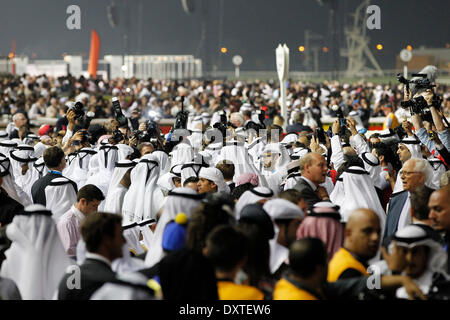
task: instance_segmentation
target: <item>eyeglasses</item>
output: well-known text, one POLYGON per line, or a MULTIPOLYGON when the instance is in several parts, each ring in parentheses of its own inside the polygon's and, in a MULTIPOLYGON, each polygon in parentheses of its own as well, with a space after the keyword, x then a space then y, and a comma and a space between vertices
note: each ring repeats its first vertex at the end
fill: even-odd
POLYGON ((400 172, 400 176, 405 175, 405 176, 409 176, 414 173, 421 173, 419 172, 407 171, 403 171, 403 170, 400 172))

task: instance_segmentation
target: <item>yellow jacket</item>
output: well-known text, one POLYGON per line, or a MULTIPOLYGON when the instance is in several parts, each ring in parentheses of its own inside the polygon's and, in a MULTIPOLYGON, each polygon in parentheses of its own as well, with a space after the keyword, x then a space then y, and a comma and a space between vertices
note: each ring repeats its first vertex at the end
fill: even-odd
POLYGON ((277 282, 273 294, 273 300, 319 300, 317 297, 305 290, 299 288, 295 286, 285 279, 282 279, 277 282))
POLYGON ((246 285, 242 285, 236 284, 230 281, 217 281, 219 300, 263 300, 264 294, 258 289, 254 287, 246 285))
POLYGON ((348 269, 354 269, 360 272, 362 276, 367 276, 368 274, 366 269, 363 264, 356 259, 349 251, 342 247, 334 254, 334 255, 329 263, 328 270, 328 281, 331 282, 337 281, 343 272, 348 269))

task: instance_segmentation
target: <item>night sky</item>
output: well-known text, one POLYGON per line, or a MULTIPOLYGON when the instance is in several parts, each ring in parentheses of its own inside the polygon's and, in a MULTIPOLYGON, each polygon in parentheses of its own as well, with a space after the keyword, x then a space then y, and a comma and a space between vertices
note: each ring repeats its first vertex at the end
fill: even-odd
MULTIPOLYGON (((101 39, 101 57, 106 54, 191 54, 201 58, 205 52, 201 44, 202 0, 194 0, 195 10, 190 16, 184 12, 180 0, 114 0, 118 14, 118 26, 112 28, 109 22, 106 8, 113 0, 1 0, 0 23, 1 32, 0 53, 6 56, 11 50, 11 41, 16 39, 16 54, 37 55, 38 59, 60 58, 63 53, 84 55, 88 60, 91 29, 96 29, 101 39), (67 30, 66 25, 66 7, 75 3, 81 7, 81 30, 67 30), (128 44, 125 51, 124 32, 128 32, 128 44)), ((304 30, 308 29, 325 37, 318 45, 331 47, 329 5, 320 6, 317 0, 209 0, 209 49, 212 63, 222 70, 233 70, 232 56, 239 53, 244 60, 240 70, 275 70, 275 49, 278 43, 286 43, 291 51, 291 70, 302 71, 302 60, 305 56, 297 51, 298 46, 304 43, 304 30), (224 45, 229 51, 224 55, 219 49, 224 45)), ((450 1, 434 0, 380 0, 370 2, 381 7, 381 30, 367 30, 371 47, 381 67, 386 69, 395 67, 395 55, 408 44, 416 48, 422 45, 429 47, 444 47, 450 40, 448 13, 450 9, 450 1), (375 50, 376 43, 383 43, 383 51, 375 50)), ((341 25, 345 22, 352 22, 350 15, 361 1, 355 0, 339 0, 339 16, 341 25)), ((320 70, 330 70, 330 54, 320 53, 320 70)), ((341 45, 345 43, 344 35, 340 34, 341 45)))

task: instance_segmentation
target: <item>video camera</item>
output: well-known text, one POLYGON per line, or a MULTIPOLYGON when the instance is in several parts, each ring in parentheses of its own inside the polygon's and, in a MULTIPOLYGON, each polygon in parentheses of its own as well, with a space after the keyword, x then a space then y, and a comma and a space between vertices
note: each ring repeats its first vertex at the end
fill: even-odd
POLYGON ((189 113, 186 111, 184 111, 184 101, 185 97, 183 96, 180 97, 176 100, 181 102, 181 111, 178 112, 176 116, 176 119, 174 127, 175 131, 177 129, 185 129, 187 128, 187 124, 189 113))
MULTIPOLYGON (((423 121, 433 122, 431 112, 427 102, 423 96, 418 96, 409 100, 400 102, 401 107, 405 109, 409 109, 412 115, 416 114, 420 115, 423 121)), ((419 73, 411 75, 417 79, 408 80, 400 74, 396 75, 399 82, 405 85, 407 91, 409 91, 410 87, 414 85, 414 89, 415 93, 430 89, 431 91, 435 86, 428 78, 428 74, 419 73)), ((432 102, 432 106, 439 110, 443 100, 441 96, 434 94, 432 102)))

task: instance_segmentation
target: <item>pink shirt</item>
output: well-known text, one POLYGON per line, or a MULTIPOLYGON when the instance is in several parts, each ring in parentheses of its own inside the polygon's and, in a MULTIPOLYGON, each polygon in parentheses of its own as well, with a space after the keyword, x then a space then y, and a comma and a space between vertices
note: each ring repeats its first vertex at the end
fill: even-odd
POLYGON ((84 218, 84 214, 72 205, 71 209, 62 215, 58 220, 57 225, 57 229, 61 239, 64 249, 68 256, 72 257, 76 256, 76 250, 78 242, 80 238, 80 224, 84 218))

